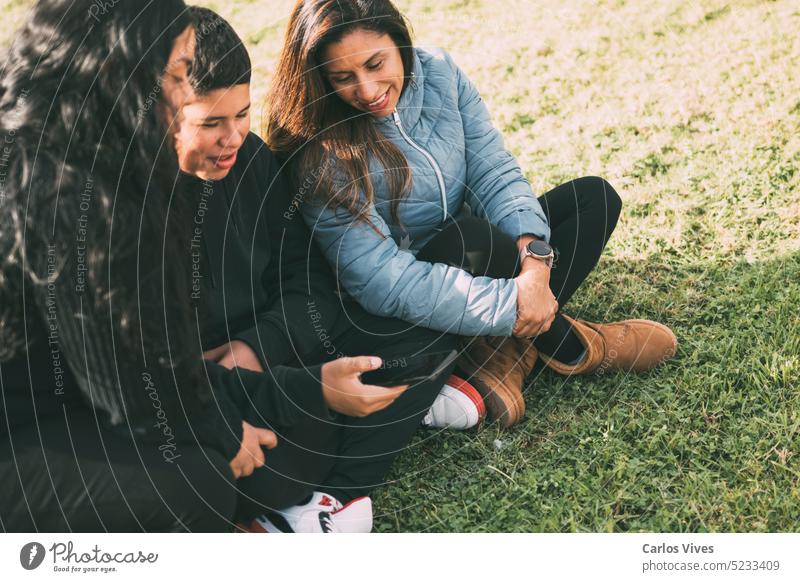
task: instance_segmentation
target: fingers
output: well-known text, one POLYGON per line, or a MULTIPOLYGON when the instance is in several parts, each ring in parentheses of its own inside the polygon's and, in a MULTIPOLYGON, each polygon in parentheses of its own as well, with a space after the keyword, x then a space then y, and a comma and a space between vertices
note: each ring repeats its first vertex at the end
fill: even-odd
POLYGON ((552 313, 540 324, 536 332, 536 335, 540 335, 549 331, 554 321, 555 317, 555 313, 552 313))
POLYGON ((346 414, 358 417, 363 417, 368 416, 389 406, 409 387, 405 385, 389 388, 365 384, 358 384, 357 393, 353 393, 349 398, 350 402, 346 414))
POLYGON ((514 335, 518 337, 533 337, 540 333, 542 322, 541 322, 529 317, 527 313, 519 313, 516 327, 515 328, 514 335))
POLYGON ((348 371, 352 373, 361 373, 371 371, 380 368, 382 364, 381 358, 374 356, 357 356, 355 357, 343 358, 345 361, 345 365, 348 371))
POLYGON ((249 456, 246 451, 240 450, 236 457, 229 463, 231 469, 235 480, 245 476, 247 476, 251 474, 253 470, 252 464, 249 460, 249 456))
POLYGON ((365 385, 366 388, 375 389, 375 394, 366 397, 370 399, 369 406, 369 414, 382 410, 395 402, 409 387, 409 385, 403 385, 389 388, 385 387, 378 387, 369 385, 365 385))
POLYGON ((234 458, 229 464, 230 467, 233 474, 234 479, 239 479, 241 476, 241 469, 237 461, 234 458))
POLYGON ((378 406, 374 411, 375 412, 382 410, 393 404, 408 388, 408 384, 403 386, 394 387, 389 389, 383 387, 383 390, 388 390, 389 394, 387 395, 387 399, 380 404, 378 406))
POLYGON ((541 331, 538 333, 544 333, 550 330, 555 318, 557 312, 555 308, 547 317, 543 323, 541 327, 541 331))
POLYGON ((227 345, 222 345, 203 352, 203 359, 217 361, 221 356, 227 352, 227 345))
POLYGON ((383 387, 380 389, 387 393, 387 396, 393 396, 393 400, 397 398, 409 388, 408 384, 403 385, 392 387, 383 387))
POLYGON ((262 467, 265 462, 265 456, 263 450, 260 446, 256 446, 252 453, 252 469, 250 470, 250 474, 256 468, 262 467))
POLYGON ((255 429, 258 437, 258 441, 260 445, 265 447, 269 449, 272 449, 276 447, 278 443, 278 439, 274 432, 268 429, 255 429))
POLYGON ((217 360, 217 364, 225 368, 229 369, 233 369, 235 366, 235 362, 233 356, 231 352, 226 352, 223 356, 217 360))
POLYGON ((365 393, 365 397, 370 399, 382 401, 387 400, 393 401, 409 388, 409 385, 403 385, 392 387, 385 387, 366 384, 362 384, 363 387, 369 391, 365 393))
POLYGON ((545 321, 541 333, 549 331, 551 327, 558 312, 559 305, 557 301, 553 297, 552 306, 551 305, 552 310, 545 321))
POLYGON ((263 466, 265 462, 265 457, 263 451, 260 446, 256 446, 251 449, 244 449, 231 464, 234 471, 235 478, 247 477, 253 473, 255 469, 263 466))
POLYGON ((228 353, 224 359, 229 362, 230 362, 231 368, 236 367, 248 367, 243 364, 247 361, 246 355, 247 356, 246 352, 249 348, 246 346, 243 347, 240 342, 233 341, 229 344, 230 348, 228 353))
POLYGON ((518 318, 513 331, 513 335, 517 337, 534 337, 550 330, 560 306, 551 292, 549 305, 540 310, 536 310, 533 314, 522 310, 518 312, 518 318))
POLYGON ((247 463, 242 469, 239 478, 246 477, 250 476, 253 473, 254 469, 254 465, 251 463, 247 463))
POLYGON ((258 445, 272 443, 277 444, 277 440, 274 434, 267 429, 256 428, 247 422, 242 420, 242 442, 240 450, 230 464, 235 479, 251 475, 255 469, 264 465, 265 459, 263 449, 258 445))

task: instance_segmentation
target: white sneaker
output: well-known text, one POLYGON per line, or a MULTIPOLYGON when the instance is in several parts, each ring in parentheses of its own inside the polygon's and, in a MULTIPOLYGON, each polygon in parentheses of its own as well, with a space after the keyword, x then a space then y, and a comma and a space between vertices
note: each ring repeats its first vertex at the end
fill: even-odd
POLYGON ((448 428, 458 430, 465 430, 475 427, 485 418, 486 410, 482 396, 473 386, 466 381, 452 374, 448 379, 429 410, 421 422, 423 426, 429 428, 448 428))
POLYGON ((373 522, 372 502, 369 496, 364 496, 352 500, 339 509, 333 512, 332 518, 334 523, 341 533, 371 533, 373 522))
POLYGON ((315 492, 307 503, 260 516, 252 521, 249 531, 256 533, 369 533, 372 528, 372 506, 370 497, 356 498, 344 506, 335 498, 325 493, 315 492))

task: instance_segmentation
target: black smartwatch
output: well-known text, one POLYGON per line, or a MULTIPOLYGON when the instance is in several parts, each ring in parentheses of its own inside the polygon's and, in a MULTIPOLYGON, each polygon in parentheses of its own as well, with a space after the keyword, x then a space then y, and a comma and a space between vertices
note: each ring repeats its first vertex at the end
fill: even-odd
POLYGON ((550 246, 547 242, 540 240, 533 240, 526 245, 523 249, 521 258, 530 257, 545 262, 548 267, 552 268, 556 255, 554 248, 550 246))

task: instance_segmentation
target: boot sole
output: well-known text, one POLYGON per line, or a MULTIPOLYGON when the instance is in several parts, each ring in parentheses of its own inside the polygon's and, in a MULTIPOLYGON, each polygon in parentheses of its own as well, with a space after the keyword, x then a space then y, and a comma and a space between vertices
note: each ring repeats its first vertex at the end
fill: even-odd
POLYGON ((468 353, 464 352, 460 357, 469 364, 470 368, 462 370, 469 375, 467 379, 484 398, 488 410, 491 414, 493 420, 499 421, 506 428, 518 422, 524 414, 525 404, 522 396, 505 388, 505 384, 495 375, 487 370, 484 365, 477 364, 468 353), (479 372, 489 376, 498 388, 493 388, 485 384, 478 376, 479 372))

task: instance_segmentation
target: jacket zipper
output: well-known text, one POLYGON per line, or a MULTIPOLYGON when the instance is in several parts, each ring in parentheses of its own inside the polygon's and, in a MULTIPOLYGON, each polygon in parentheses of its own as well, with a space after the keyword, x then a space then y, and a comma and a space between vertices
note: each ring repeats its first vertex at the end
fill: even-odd
POLYGON ((402 125, 399 114, 396 110, 392 113, 395 124, 401 135, 408 144, 426 158, 434 170, 440 190, 443 213, 442 222, 446 222, 448 214, 448 207, 444 180, 440 169, 432 155, 412 140, 405 131, 402 125))

